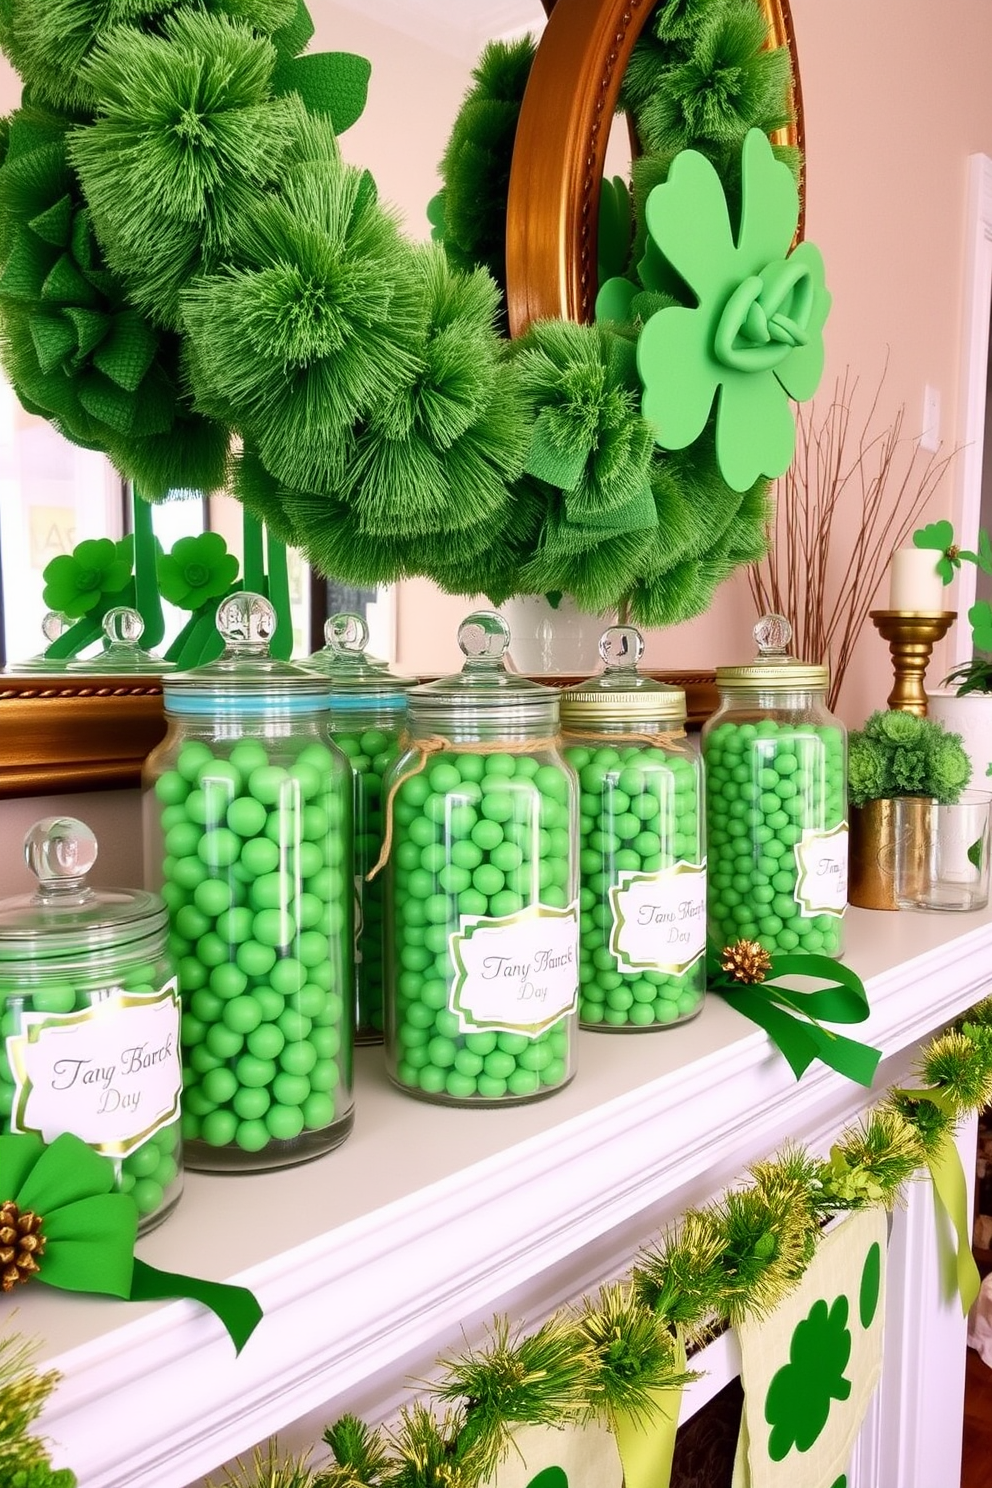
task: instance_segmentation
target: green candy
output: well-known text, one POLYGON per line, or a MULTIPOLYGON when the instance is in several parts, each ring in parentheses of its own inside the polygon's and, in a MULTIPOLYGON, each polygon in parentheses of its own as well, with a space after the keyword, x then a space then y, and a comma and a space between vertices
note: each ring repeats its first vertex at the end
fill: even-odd
POLYGON ((401 1087, 424 1097, 454 1104, 498 1103, 529 1099, 560 1087, 572 1076, 568 1031, 552 1078, 542 1084, 541 1073, 556 1061, 539 1051, 543 1036, 466 1031, 450 1000, 456 971, 450 942, 466 920, 507 919, 535 903, 565 908, 571 901, 572 850, 569 830, 573 781, 562 765, 498 749, 491 753, 450 752, 432 756, 427 769, 403 776, 419 760, 415 753, 398 762, 384 786, 388 793, 392 778, 402 781, 396 790, 390 868, 395 955, 394 1010, 387 1054, 389 1073, 401 1087))
MULTIPOLYGON (((696 764, 685 756, 641 743, 625 743, 621 734, 615 747, 592 748, 579 742, 569 744, 564 756, 578 773, 582 790, 580 806, 580 863, 584 916, 580 955, 580 1020, 586 1026, 612 1029, 656 1027, 670 1020, 655 1018, 653 991, 643 970, 622 967, 610 948, 615 916, 611 894, 624 873, 655 873, 674 866, 678 860, 701 863, 700 800, 696 764)), ((686 992, 686 1016, 693 1016, 702 1006, 705 988, 705 969, 701 958, 679 976, 665 977, 686 992)))
POLYGON ((703 741, 707 783, 706 801, 707 833, 710 846, 711 891, 707 908, 709 955, 715 965, 724 946, 741 937, 756 939, 767 952, 803 950, 835 955, 840 954, 842 917, 827 915, 806 916, 796 896, 800 868, 794 851, 805 830, 828 831, 843 821, 846 796, 843 733, 839 727, 765 719, 756 724, 736 724, 727 719, 708 731, 703 741))

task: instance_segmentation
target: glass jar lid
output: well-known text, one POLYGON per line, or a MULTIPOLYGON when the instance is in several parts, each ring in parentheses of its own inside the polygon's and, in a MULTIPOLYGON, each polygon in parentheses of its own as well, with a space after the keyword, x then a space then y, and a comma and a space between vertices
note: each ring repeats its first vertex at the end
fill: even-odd
POLYGON ((330 704, 332 711, 360 708, 370 702, 387 707, 403 708, 407 691, 416 685, 416 679, 393 674, 385 661, 370 656, 367 650, 369 631, 365 618, 357 613, 342 612, 329 618, 324 625, 325 646, 301 663, 303 668, 327 679, 331 689, 330 704))
POLYGON ((174 671, 175 663, 156 656, 139 645, 146 627, 138 609, 126 606, 118 606, 109 610, 101 623, 105 640, 105 650, 90 659, 75 659, 68 663, 67 670, 96 674, 112 672, 131 675, 156 674, 174 671))
POLYGON ((685 691, 657 681, 638 671, 637 667, 645 649, 642 634, 634 627, 617 625, 607 628, 599 642, 599 651, 604 664, 603 672, 563 691, 561 695, 561 718, 564 727, 601 722, 628 722, 632 725, 655 723, 684 723, 686 715, 685 691))
POLYGON ((758 656, 749 664, 716 668, 716 684, 721 690, 734 692, 753 691, 768 691, 777 692, 825 690, 829 683, 829 669, 823 665, 802 662, 788 654, 787 648, 794 632, 788 618, 775 614, 763 615, 754 627, 753 634, 758 647, 758 656))
POLYGON ((454 726, 470 729, 475 720, 487 736, 498 737, 499 730, 554 733, 558 727, 559 691, 534 682, 506 669, 506 659, 511 637, 509 625, 501 615, 492 611, 475 611, 459 625, 458 644, 466 658, 462 671, 411 689, 407 696, 411 723, 437 733, 454 726))
POLYGON ((166 711, 203 714, 215 712, 262 713, 267 711, 312 712, 326 707, 327 680, 296 665, 270 656, 268 647, 276 627, 275 610, 266 597, 256 593, 239 592, 226 597, 217 608, 217 625, 226 645, 219 659, 164 679, 163 694, 166 711))
POLYGON ((167 907, 158 895, 141 890, 93 889, 86 880, 97 858, 96 836, 86 824, 74 818, 54 816, 41 819, 30 828, 24 839, 24 858, 39 882, 36 892, 0 900, 0 963, 63 959, 67 956, 130 943, 167 928, 167 907))

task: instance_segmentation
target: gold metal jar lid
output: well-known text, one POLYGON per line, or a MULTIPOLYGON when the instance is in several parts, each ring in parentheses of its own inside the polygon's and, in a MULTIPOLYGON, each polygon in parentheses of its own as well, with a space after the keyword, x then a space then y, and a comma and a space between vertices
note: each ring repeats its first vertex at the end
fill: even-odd
POLYGON ((668 686, 640 673, 636 666, 643 653, 645 643, 639 631, 628 626, 614 626, 605 631, 598 646, 604 665, 604 672, 561 692, 561 719, 563 728, 594 723, 628 723, 643 730, 650 723, 683 724, 686 716, 686 700, 684 690, 668 686))
POLYGON ((788 655, 786 650, 793 633, 791 623, 783 616, 772 614, 761 617, 753 631, 759 654, 756 659, 741 665, 717 667, 715 674, 717 687, 722 691, 732 692, 765 691, 786 693, 792 691, 825 691, 829 684, 829 670, 825 665, 802 662, 788 655))

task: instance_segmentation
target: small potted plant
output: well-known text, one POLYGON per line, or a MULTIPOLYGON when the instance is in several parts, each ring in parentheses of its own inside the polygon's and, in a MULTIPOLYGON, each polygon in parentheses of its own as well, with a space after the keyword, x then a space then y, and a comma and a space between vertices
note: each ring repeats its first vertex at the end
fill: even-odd
POLYGON ((972 776, 972 766, 959 735, 948 732, 940 722, 900 710, 873 712, 862 729, 850 733, 848 766, 850 822, 849 900, 854 906, 876 909, 897 909, 896 859, 909 874, 915 862, 921 870, 926 860, 931 803, 954 804, 972 776), (901 811, 896 812, 896 800, 902 801, 901 811))
MULTIPOLYGON (((928 715, 961 736, 965 748, 971 759, 976 783, 992 775, 992 604, 986 599, 980 599, 968 609, 968 619, 971 630, 971 658, 953 669, 944 679, 942 686, 928 695, 928 715)), ((914 546, 939 550, 941 554, 936 566, 946 586, 963 562, 970 562, 987 575, 992 576, 992 542, 986 529, 979 531, 976 552, 960 548, 955 543, 951 522, 942 519, 914 533, 914 546)))

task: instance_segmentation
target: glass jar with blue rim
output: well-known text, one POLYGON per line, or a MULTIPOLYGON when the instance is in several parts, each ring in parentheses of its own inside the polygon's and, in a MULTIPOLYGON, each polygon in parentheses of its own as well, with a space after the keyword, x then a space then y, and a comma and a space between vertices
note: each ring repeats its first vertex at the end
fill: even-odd
POLYGON ((354 917, 351 770, 329 734, 326 680, 268 655, 276 616, 263 596, 239 592, 221 602, 217 619, 226 647, 218 661, 163 679, 168 735, 147 759, 144 777, 146 878, 168 904, 183 1007, 183 1117, 187 1165, 208 1170, 267 1169, 317 1157, 344 1140, 353 1122, 354 917))

